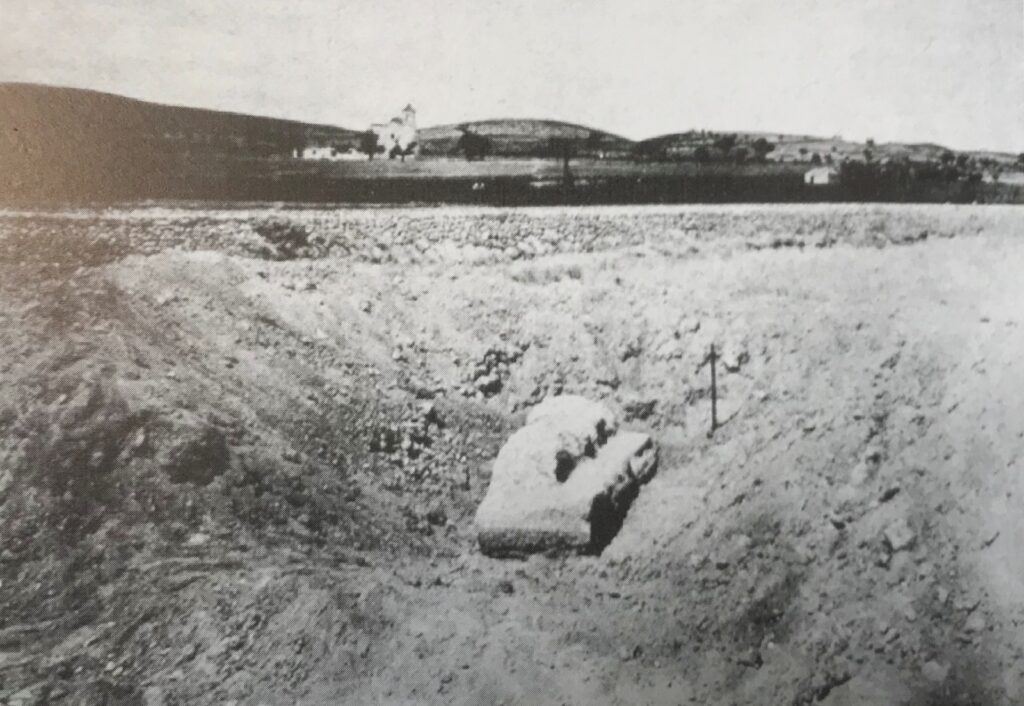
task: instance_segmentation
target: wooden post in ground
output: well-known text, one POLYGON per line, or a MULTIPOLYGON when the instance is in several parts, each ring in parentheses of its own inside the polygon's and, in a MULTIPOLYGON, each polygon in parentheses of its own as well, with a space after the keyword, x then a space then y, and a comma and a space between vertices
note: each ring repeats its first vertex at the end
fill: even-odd
POLYGON ((711 428, 708 436, 713 434, 717 428, 718 424, 717 415, 717 391, 716 368, 716 363, 717 357, 714 343, 712 342, 709 356, 710 360, 711 376, 711 428))

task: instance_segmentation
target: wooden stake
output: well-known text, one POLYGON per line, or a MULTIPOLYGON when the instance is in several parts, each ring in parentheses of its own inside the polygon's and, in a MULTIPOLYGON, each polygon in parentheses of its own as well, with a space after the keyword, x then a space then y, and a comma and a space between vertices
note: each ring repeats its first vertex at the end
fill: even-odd
POLYGON ((710 351, 711 385, 712 404, 711 411, 711 428, 708 436, 713 434, 718 425, 717 414, 717 393, 716 364, 717 356, 714 344, 712 342, 710 351))

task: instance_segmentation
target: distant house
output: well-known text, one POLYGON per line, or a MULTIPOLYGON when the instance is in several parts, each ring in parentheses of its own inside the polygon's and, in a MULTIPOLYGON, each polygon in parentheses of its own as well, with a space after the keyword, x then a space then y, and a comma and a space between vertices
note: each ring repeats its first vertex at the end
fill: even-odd
POLYGON ((349 161, 359 161, 368 159, 368 155, 351 148, 347 150, 341 150, 334 146, 313 145, 298 149, 293 150, 293 157, 306 160, 349 161))
POLYGON ((389 156, 410 154, 415 151, 417 140, 416 111, 411 105, 407 105, 399 116, 392 118, 389 122, 371 125, 371 131, 377 136, 378 150, 389 156))
MULTIPOLYGON (((381 153, 390 157, 412 155, 416 153, 417 136, 416 115, 415 109, 411 105, 407 105, 400 115, 393 118, 388 122, 371 125, 370 130, 377 136, 377 153, 381 153)), ((369 155, 353 146, 348 146, 343 150, 335 144, 325 144, 326 138, 321 138, 312 144, 293 150, 292 155, 295 159, 333 161, 361 161, 369 159, 369 155)))
POLYGON ((826 185, 839 183, 839 172, 835 168, 828 166, 820 166, 808 170, 804 175, 804 183, 810 185, 826 185))
POLYGON ((1004 171, 997 173, 989 171, 984 175, 989 178, 984 180, 994 183, 998 183, 1017 186, 1024 185, 1024 172, 1016 171, 1004 171))

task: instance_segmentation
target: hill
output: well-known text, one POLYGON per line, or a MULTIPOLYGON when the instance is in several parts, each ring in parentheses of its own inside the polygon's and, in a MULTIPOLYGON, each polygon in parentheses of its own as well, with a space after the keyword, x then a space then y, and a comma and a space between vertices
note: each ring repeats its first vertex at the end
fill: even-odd
POLYGON ((157 104, 91 90, 18 83, 0 84, 0 160, 6 167, 0 189, 13 194, 60 194, 67 198, 80 194, 114 196, 143 187, 191 177, 201 167, 221 172, 224 161, 288 155, 295 148, 311 142, 351 142, 358 133, 339 127, 210 110, 157 104), (222 162, 219 169, 207 163, 211 160, 222 162))
POLYGON ((551 140, 567 140, 573 145, 575 154, 593 156, 626 156, 631 152, 634 142, 621 136, 577 124, 550 120, 505 118, 494 119, 431 127, 420 130, 419 137, 421 153, 430 156, 445 156, 453 153, 464 130, 486 137, 491 141, 491 154, 498 156, 515 157, 551 157, 551 140))
MULTIPOLYGON (((772 148, 765 157, 770 161, 783 162, 811 162, 816 153, 824 162, 829 155, 833 161, 852 160, 865 160, 865 150, 870 150, 873 159, 905 159, 918 162, 938 162, 947 153, 959 154, 956 150, 935 143, 863 142, 848 140, 838 135, 832 137, 762 132, 719 132, 708 130, 692 130, 685 132, 666 134, 637 142, 637 147, 642 153, 670 158, 691 158, 702 147, 711 152, 712 158, 721 158, 722 141, 735 137, 734 147, 746 149, 749 155, 756 153, 755 144, 762 140, 772 148)), ((1016 162, 1017 157, 1009 153, 986 151, 960 151, 980 163, 991 162, 1009 166, 1016 162)))

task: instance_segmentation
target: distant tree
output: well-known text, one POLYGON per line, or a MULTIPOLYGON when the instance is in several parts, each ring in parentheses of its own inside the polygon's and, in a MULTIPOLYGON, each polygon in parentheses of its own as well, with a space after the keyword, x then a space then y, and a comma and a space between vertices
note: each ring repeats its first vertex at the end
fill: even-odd
POLYGON ((956 165, 960 170, 966 169, 969 163, 970 157, 967 153, 962 153, 956 156, 956 165))
POLYGON ((767 155, 773 151, 776 145, 766 140, 764 137, 759 137, 751 145, 757 160, 762 162, 766 160, 767 155))
POLYGON ((1024 153, 1020 153, 1018 156, 1017 160, 1017 164, 1020 166, 1024 167, 1024 153))
POLYGON ((563 165, 563 184, 570 187, 574 181, 570 167, 570 159, 576 155, 576 146, 572 139, 561 137, 551 137, 548 142, 548 152, 551 157, 561 160, 563 165))
POLYGON ((748 158, 749 154, 749 150, 745 147, 736 147, 732 152, 733 159, 736 164, 742 164, 746 162, 748 158))
POLYGON ((646 140, 634 144, 631 153, 634 160, 639 161, 663 161, 666 157, 666 152, 663 146, 657 141, 650 140, 646 140))
POLYGON ((833 165, 834 161, 833 155, 830 153, 825 155, 824 160, 825 164, 829 165, 833 165))
POLYGON ((389 159, 393 159, 396 157, 400 158, 403 163, 405 161, 405 157, 413 153, 417 145, 415 141, 411 142, 403 148, 400 144, 395 144, 390 151, 388 155, 389 159))
POLYGON ((808 149, 805 147, 800 147, 798 151, 801 156, 802 159, 805 159, 808 153, 808 149))
POLYGON ((410 155, 414 153, 418 145, 417 141, 411 141, 402 152, 401 158, 404 163, 405 156, 410 155))
POLYGON ((870 149, 874 149, 876 145, 874 139, 872 138, 867 138, 866 143, 866 147, 870 149))
POLYGON ((810 161, 812 165, 822 165, 822 157, 818 152, 814 152, 811 156, 810 161))
POLYGON ((736 134, 724 134, 718 136, 713 143, 714 147, 723 153, 723 155, 728 155, 735 146, 736 146, 738 138, 736 134))
POLYGON ((953 164, 956 158, 953 152, 949 150, 945 150, 940 156, 940 162, 945 166, 949 166, 953 164))
POLYGON ((588 134, 584 143, 585 149, 589 152, 595 152, 600 150, 603 134, 597 131, 592 130, 588 134))
POLYGON ((463 153, 467 161, 480 160, 484 159, 491 150, 491 142, 487 137, 478 134, 464 127, 459 127, 462 133, 456 145, 455 150, 463 153))
POLYGON ((868 163, 872 162, 874 158, 874 154, 871 148, 866 147, 863 151, 864 161, 868 163))
POLYGON ((693 154, 694 160, 699 163, 707 163, 710 159, 710 152, 706 145, 700 145, 694 150, 693 154))
POLYGON ((378 150, 378 137, 376 133, 371 130, 367 130, 360 135, 359 142, 359 151, 367 155, 371 161, 378 150))
POLYGON ((575 156, 576 151, 574 142, 570 138, 560 137, 553 137, 548 139, 547 148, 547 152, 548 156, 557 159, 563 160, 567 158, 575 156))

